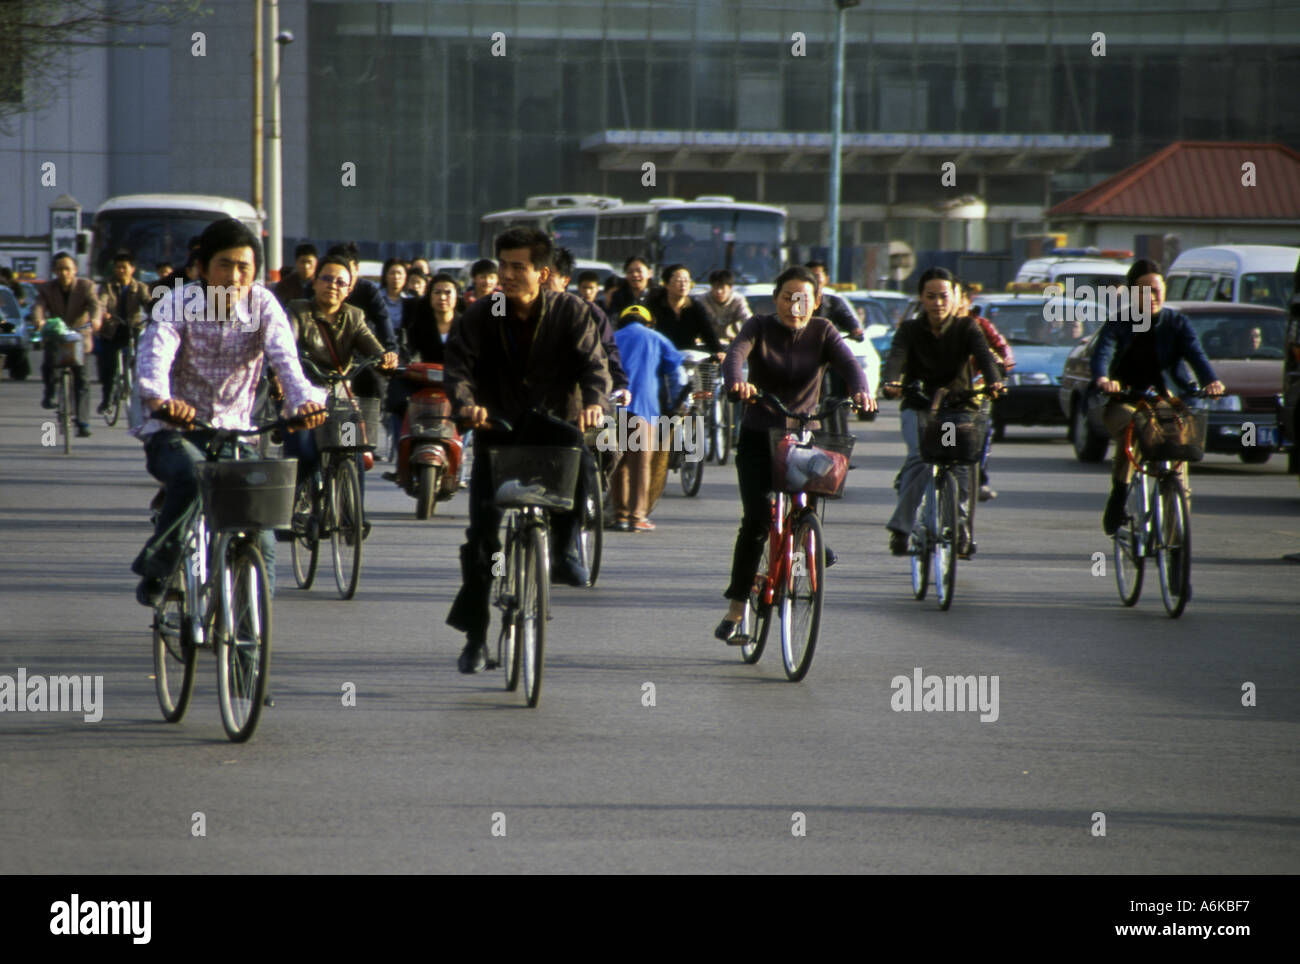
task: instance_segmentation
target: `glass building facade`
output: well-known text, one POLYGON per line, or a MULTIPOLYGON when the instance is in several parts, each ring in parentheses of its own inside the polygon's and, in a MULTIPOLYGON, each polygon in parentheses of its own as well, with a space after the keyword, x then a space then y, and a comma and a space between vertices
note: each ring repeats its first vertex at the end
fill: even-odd
MULTIPOLYGON (((826 132, 829 128, 835 16, 833 0, 515 0, 506 3, 481 0, 309 0, 308 231, 317 236, 472 241, 487 211, 518 206, 530 194, 591 192, 638 200, 664 195, 721 194, 791 206, 791 237, 815 242, 826 194, 825 163, 777 156, 750 163, 659 154, 657 184, 646 186, 639 163, 612 167, 582 142, 606 131, 826 132), (346 185, 343 165, 356 164, 355 185, 346 185)), ((1275 141, 1300 146, 1300 5, 1292 0, 1007 0, 879 0, 847 11, 844 130, 862 133, 1108 135, 1107 143, 1070 156, 971 158, 990 220, 987 248, 1002 248, 1022 216, 1068 197, 1177 140, 1275 141)), ((900 153, 847 165, 842 196, 852 242, 907 237, 920 247, 940 247, 939 227, 870 222, 877 205, 943 202, 937 163, 900 153)))

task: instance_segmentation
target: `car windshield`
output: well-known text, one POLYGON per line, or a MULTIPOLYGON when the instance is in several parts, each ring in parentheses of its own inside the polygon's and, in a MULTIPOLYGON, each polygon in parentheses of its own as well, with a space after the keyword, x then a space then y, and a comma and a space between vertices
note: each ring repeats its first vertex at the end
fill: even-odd
POLYGON ((1262 317, 1255 313, 1234 313, 1228 311, 1187 314, 1209 359, 1282 359, 1285 330, 1285 317, 1268 314, 1262 317))
POLYGON ((1044 302, 1029 303, 983 304, 982 312, 1008 341, 1014 344, 1037 345, 1074 345, 1079 339, 1095 332, 1100 325, 1091 315, 1096 313, 1086 306, 1076 306, 1074 312, 1068 311, 1065 303, 1050 305, 1044 302), (1060 320, 1073 314, 1073 321, 1060 320))
POLYGON ((0 319, 16 322, 21 320, 22 312, 14 295, 8 287, 0 287, 0 319))
POLYGON ((746 299, 753 315, 762 315, 775 314, 775 304, 773 295, 747 295, 746 299))
POLYGON ((1238 301, 1272 306, 1286 309, 1289 302, 1295 277, 1290 273, 1245 273, 1240 277, 1238 301))
POLYGON ((1071 281, 1077 295, 1084 288, 1091 288, 1095 292, 1104 287, 1122 286, 1125 282, 1124 274, 1083 272, 1072 272, 1058 275, 1054 278, 1054 283, 1065 285, 1071 281))

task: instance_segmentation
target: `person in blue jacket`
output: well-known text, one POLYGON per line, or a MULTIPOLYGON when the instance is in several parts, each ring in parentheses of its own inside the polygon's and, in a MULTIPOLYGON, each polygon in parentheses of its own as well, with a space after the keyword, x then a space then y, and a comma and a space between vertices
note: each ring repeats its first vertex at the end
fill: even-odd
POLYGON ((651 532, 656 526, 647 519, 650 503, 651 459, 660 416, 659 401, 659 378, 669 376, 674 384, 679 383, 683 356, 667 337, 654 330, 651 312, 642 305, 634 304, 625 308, 619 316, 619 326, 614 335, 632 398, 627 407, 627 432, 628 450, 624 452, 611 480, 611 501, 617 531, 651 532))
MULTIPOLYGON (((1091 358, 1091 374, 1098 391, 1112 394, 1102 413, 1103 423, 1116 444, 1113 467, 1111 494, 1104 509, 1103 530, 1112 536, 1123 522, 1126 491, 1132 469, 1121 440, 1137 409, 1131 399, 1113 395, 1119 392, 1141 392, 1151 389, 1164 396, 1187 394, 1196 388, 1179 369, 1181 361, 1188 364, 1209 395, 1216 396, 1224 392, 1187 316, 1164 306, 1166 287, 1159 263, 1148 259, 1138 259, 1127 273, 1130 310, 1107 322, 1100 333, 1091 358)), ((1183 486, 1190 496, 1185 462, 1181 468, 1183 486)))

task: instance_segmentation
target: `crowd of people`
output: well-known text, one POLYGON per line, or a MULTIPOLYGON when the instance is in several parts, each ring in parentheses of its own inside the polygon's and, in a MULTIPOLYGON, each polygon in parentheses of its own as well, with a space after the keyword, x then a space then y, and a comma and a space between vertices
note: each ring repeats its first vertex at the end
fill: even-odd
MULTIPOLYGON (((684 264, 666 264, 655 284, 648 260, 635 256, 605 285, 593 271, 574 274, 572 255, 535 228, 512 228, 497 238, 495 255, 472 264, 468 290, 421 259, 385 261, 380 284, 360 277, 357 246, 300 247, 270 290, 252 282, 261 270, 261 243, 242 222, 230 219, 212 223, 195 242, 189 265, 206 286, 224 286, 231 328, 182 314, 177 298, 152 304, 128 251, 114 255, 112 279, 97 290, 66 253, 53 259, 54 280, 41 287, 34 313, 37 328, 57 316, 95 352, 106 393, 122 347, 139 339, 135 373, 144 414, 130 429, 144 444, 146 468, 164 487, 155 532, 133 563, 141 604, 154 605, 176 560, 175 523, 195 497, 199 441, 193 420, 229 428, 248 426, 265 375, 275 396, 309 428, 325 419, 323 380, 310 372, 345 372, 354 358, 375 358, 381 370, 414 360, 441 363, 453 410, 480 441, 468 483, 468 527, 460 555, 462 586, 446 622, 467 636, 458 667, 467 674, 485 667, 491 561, 500 548, 489 447, 516 444, 573 444, 585 451, 584 476, 605 471, 609 481, 611 529, 641 533, 655 530, 649 518, 666 474, 667 454, 652 444, 635 446, 600 465, 583 436, 624 405, 632 431, 680 402, 686 350, 700 350, 717 365, 730 398, 746 402, 767 391, 795 412, 817 409, 827 368, 858 407, 873 411, 876 395, 844 339, 863 338, 862 322, 847 303, 827 289, 824 264, 787 268, 774 282, 775 314, 754 317, 727 270, 710 274, 708 292, 692 297, 693 279, 684 264)), ((1015 363, 1012 348, 987 318, 970 309, 970 288, 939 267, 919 277, 920 312, 898 324, 881 376, 881 394, 901 400, 901 428, 907 454, 897 479, 898 506, 887 523, 889 550, 902 556, 925 481, 917 418, 938 394, 982 385, 994 397, 1015 363)), ((1141 259, 1129 270, 1129 290, 1151 300, 1152 324, 1142 332, 1115 319, 1106 323, 1091 363, 1097 392, 1112 394, 1104 422, 1117 437, 1133 417, 1133 403, 1114 394, 1124 390, 1186 391, 1171 375, 1186 360, 1211 396, 1224 391, 1185 317, 1164 307, 1161 266, 1141 259)), ((742 514, 717 637, 733 643, 769 528, 770 428, 784 426, 784 416, 752 404, 741 420, 736 460, 742 514)), ((577 547, 574 512, 553 513, 552 580, 582 586, 589 576, 577 547)), ((393 436, 410 391, 403 381, 366 369, 344 384, 347 394, 383 399, 393 436)), ((300 476, 313 471, 319 459, 309 430, 286 433, 285 453, 299 460, 300 476)), ((1108 534, 1116 527, 1129 465, 1120 453, 1103 522, 1108 534)), ((87 373, 76 370, 79 434, 86 434, 87 373)), ((274 540, 263 541, 269 571, 274 573, 274 540)), ((43 405, 51 405, 52 373, 47 365, 43 405)), ((968 554, 970 534, 963 523, 958 552, 968 554)), ((981 499, 994 497, 985 474, 979 480, 981 499)))

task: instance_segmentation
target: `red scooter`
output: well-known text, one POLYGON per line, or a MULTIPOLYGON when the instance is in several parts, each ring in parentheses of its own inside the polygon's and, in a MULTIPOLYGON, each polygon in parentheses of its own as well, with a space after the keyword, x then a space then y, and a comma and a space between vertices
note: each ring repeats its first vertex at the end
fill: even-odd
POLYGON ((436 363, 412 362, 398 373, 417 385, 409 399, 400 432, 395 473, 386 473, 408 494, 416 499, 416 519, 425 520, 435 514, 437 502, 449 500, 458 490, 463 446, 461 435, 451 417, 451 403, 443 388, 443 365, 436 363))

